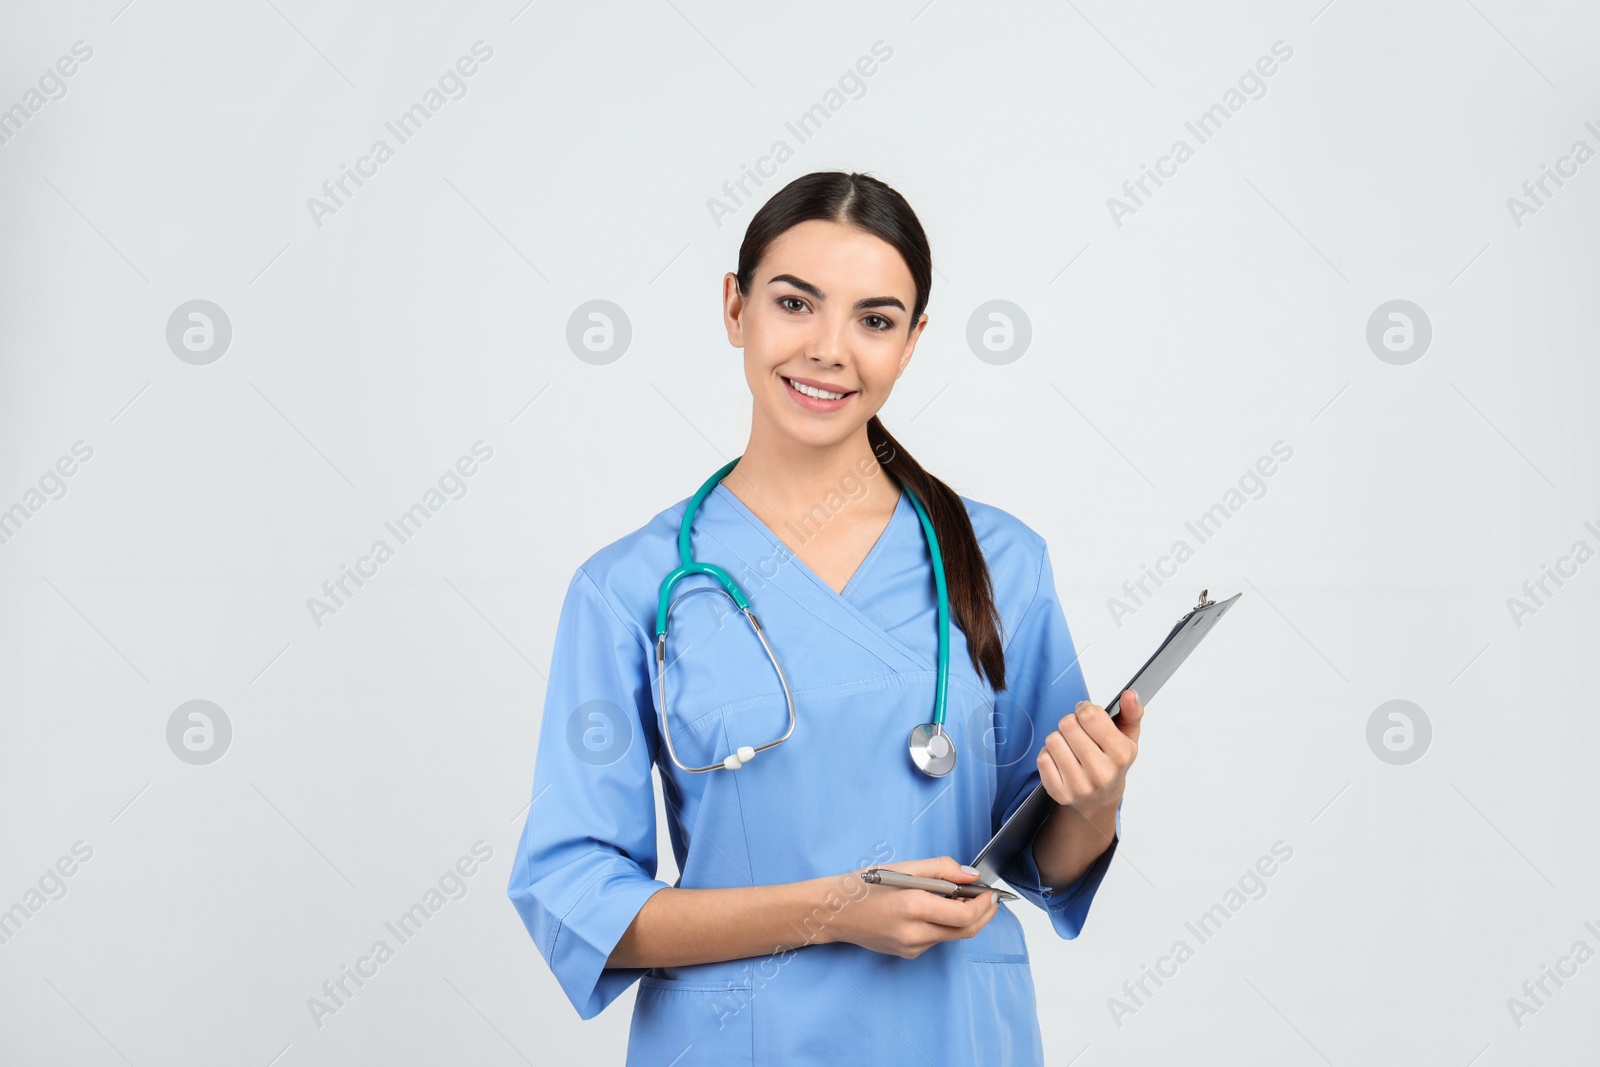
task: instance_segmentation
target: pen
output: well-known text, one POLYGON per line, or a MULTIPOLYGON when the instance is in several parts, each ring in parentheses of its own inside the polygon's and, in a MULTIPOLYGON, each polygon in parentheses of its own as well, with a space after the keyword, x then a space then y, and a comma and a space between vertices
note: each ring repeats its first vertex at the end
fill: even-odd
POLYGON ((1000 900, 1014 900, 1019 898, 1015 893, 979 882, 967 883, 956 883, 948 880, 919 877, 883 868, 871 868, 861 872, 860 876, 864 882, 898 888, 920 889, 948 897, 973 898, 990 891, 995 892, 1000 900))

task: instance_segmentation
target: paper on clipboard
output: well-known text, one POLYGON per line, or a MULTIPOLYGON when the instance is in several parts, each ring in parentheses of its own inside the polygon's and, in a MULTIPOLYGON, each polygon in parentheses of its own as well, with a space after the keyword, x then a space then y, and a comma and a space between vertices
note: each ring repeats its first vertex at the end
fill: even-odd
MULTIPOLYGON (((1239 593, 1223 601, 1210 601, 1203 589, 1199 604, 1177 622, 1157 649, 1105 707, 1114 719, 1120 712, 1120 696, 1128 689, 1135 690, 1145 707, 1216 623, 1243 594, 1239 593)), ((1025 799, 983 848, 971 864, 979 870, 981 881, 992 883, 1001 878, 1000 869, 1025 847, 1030 847, 1037 832, 1058 804, 1041 783, 1025 799)))

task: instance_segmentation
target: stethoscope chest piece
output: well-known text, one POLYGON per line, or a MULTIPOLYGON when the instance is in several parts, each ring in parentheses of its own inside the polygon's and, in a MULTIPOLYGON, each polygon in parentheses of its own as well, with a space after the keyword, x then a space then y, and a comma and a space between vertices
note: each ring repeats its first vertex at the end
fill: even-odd
POLYGON ((912 760, 921 771, 933 777, 942 777, 950 773, 956 762, 956 751, 950 736, 942 730, 942 726, 931 723, 924 723, 912 728, 909 739, 909 751, 912 760))

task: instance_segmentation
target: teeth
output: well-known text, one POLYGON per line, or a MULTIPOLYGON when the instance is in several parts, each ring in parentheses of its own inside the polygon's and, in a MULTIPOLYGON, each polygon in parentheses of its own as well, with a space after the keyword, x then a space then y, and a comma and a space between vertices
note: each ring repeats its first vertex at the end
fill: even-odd
POLYGON ((795 390, 805 395, 824 400, 840 399, 848 394, 831 392, 809 386, 791 379, 786 379, 795 390))

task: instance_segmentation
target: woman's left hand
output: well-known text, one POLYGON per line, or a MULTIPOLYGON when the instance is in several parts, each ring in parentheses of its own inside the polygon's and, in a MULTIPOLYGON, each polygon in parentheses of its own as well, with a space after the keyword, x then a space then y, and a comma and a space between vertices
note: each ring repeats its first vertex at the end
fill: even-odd
POLYGON ((1140 726, 1144 710, 1135 692, 1129 689, 1120 695, 1120 714, 1115 720, 1100 706, 1084 700, 1060 720, 1057 730, 1049 735, 1037 758, 1042 783, 1050 796, 1060 804, 1073 806, 1087 818, 1116 808, 1124 792, 1127 771, 1137 755, 1140 726))

